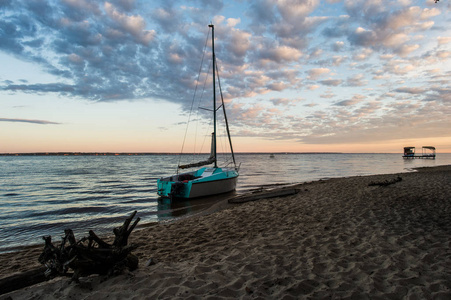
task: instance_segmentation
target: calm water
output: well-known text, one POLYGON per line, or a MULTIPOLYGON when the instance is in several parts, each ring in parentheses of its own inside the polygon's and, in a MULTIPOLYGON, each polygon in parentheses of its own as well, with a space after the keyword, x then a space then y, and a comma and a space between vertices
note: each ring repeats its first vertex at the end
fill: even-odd
MULTIPOLYGON (((0 157, 0 252, 12 250, 19 246, 43 243, 42 235, 52 235, 56 241, 63 235, 64 228, 73 228, 77 238, 84 237, 91 228, 100 235, 112 232, 112 228, 121 224, 126 216, 136 209, 142 223, 170 220, 203 211, 219 198, 209 198, 175 203, 159 200, 156 193, 156 178, 173 173, 180 157, 176 155, 147 155, 145 156, 32 156, 0 157)), ((409 171, 414 167, 444 165, 451 164, 451 154, 439 154, 435 160, 425 159, 405 160, 398 154, 276 154, 275 159, 266 154, 237 154, 237 161, 241 163, 240 175, 236 193, 242 193, 247 190, 269 184, 295 183, 327 178, 403 172, 409 171)))

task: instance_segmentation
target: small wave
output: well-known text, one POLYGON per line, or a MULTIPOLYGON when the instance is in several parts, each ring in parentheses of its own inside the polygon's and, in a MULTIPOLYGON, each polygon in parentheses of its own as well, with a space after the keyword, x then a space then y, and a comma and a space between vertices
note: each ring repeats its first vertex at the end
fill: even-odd
POLYGON ((257 172, 252 174, 247 174, 244 176, 249 177, 256 177, 269 175, 266 173, 257 172))
POLYGON ((80 188, 76 186, 50 186, 49 189, 56 190, 74 190, 80 188))
POLYGON ((115 190, 115 194, 120 195, 133 194, 138 192, 138 191, 133 189, 130 187, 128 188, 124 188, 119 190, 115 190))
POLYGON ((122 183, 122 181, 116 180, 106 180, 102 181, 100 181, 98 182, 102 184, 117 183, 122 183))
POLYGON ((108 207, 104 206, 87 206, 85 207, 74 207, 58 210, 51 212, 58 215, 77 214, 87 214, 104 213, 108 211, 108 207))
POLYGON ((72 207, 45 211, 35 212, 25 215, 26 217, 31 218, 36 218, 46 216, 55 216, 53 217, 66 215, 77 214, 90 215, 98 213, 106 213, 110 210, 109 206, 85 206, 83 207, 72 207))
POLYGON ((107 196, 89 196, 85 197, 80 197, 73 199, 67 202, 75 202, 92 201, 96 201, 104 199, 111 198, 107 196))
POLYGON ((18 193, 7 193, 2 196, 8 197, 19 196, 21 195, 18 193))
POLYGON ((155 181, 161 177, 161 176, 159 177, 146 177, 139 179, 142 181, 155 181))
POLYGON ((81 190, 80 194, 109 194, 114 193, 117 191, 110 190, 106 190, 92 189, 94 190, 82 191, 81 190))
MULTIPOLYGON (((157 179, 164 175, 173 172, 179 160, 179 155, 158 155, 133 158, 137 161, 133 163, 129 157, 48 157, 44 156, 19 158, 27 164, 15 164, 11 172, 6 172, 0 167, 0 177, 5 187, 0 192, 3 199, 0 203, 0 226, 2 233, 0 249, 12 246, 18 238, 24 244, 42 242, 41 235, 52 234, 59 238, 66 227, 82 233, 87 234, 87 228, 93 229, 98 233, 105 231, 110 234, 115 222, 121 225, 130 210, 138 210, 142 220, 152 221, 171 220, 196 211, 198 207, 187 208, 176 203, 160 203, 157 199, 157 179)), ((429 161, 420 160, 410 161, 400 160, 397 154, 380 155, 376 165, 374 156, 349 154, 328 155, 277 155, 277 171, 275 164, 262 169, 268 162, 268 154, 263 155, 239 155, 237 160, 243 163, 241 176, 238 182, 236 194, 240 194, 259 188, 266 188, 268 183, 279 183, 302 182, 336 177, 370 173, 411 171, 415 167, 431 165, 429 161)), ((450 164, 451 155, 447 155, 443 161, 440 155, 440 164, 450 164)), ((0 162, 7 160, 8 168, 12 160, 8 158, 4 159, 0 157, 0 162)), ((188 201, 186 205, 194 204, 194 201, 188 201)))
POLYGON ((123 201, 120 202, 124 204, 141 203, 148 203, 157 201, 154 199, 143 198, 145 199, 135 199, 123 201))
POLYGON ((59 180, 59 177, 53 177, 49 185, 52 186, 52 183, 57 183, 56 187, 57 186, 78 186, 78 183, 73 181, 69 181, 59 180))

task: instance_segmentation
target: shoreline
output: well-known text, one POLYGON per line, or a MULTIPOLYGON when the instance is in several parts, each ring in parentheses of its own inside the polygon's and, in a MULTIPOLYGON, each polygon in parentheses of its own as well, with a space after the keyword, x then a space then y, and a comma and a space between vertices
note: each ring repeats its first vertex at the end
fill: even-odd
MULTIPOLYGON (((234 197, 242 196, 253 193, 254 191, 262 189, 277 190, 292 187, 301 186, 306 184, 310 184, 318 182, 324 183, 330 180, 339 179, 345 179, 357 177, 386 176, 403 175, 401 174, 420 172, 426 172, 432 169, 442 168, 443 167, 451 169, 451 165, 438 165, 440 166, 426 167, 419 167, 408 169, 404 172, 398 173, 376 174, 370 175, 359 175, 340 177, 326 177, 314 180, 296 183, 283 183, 259 185, 256 187, 245 189, 241 193, 230 196, 219 195, 222 199, 204 209, 193 214, 184 215, 180 217, 176 218, 159 221, 153 221, 145 223, 139 223, 135 230, 136 231, 160 224, 172 224, 183 220, 211 214, 221 210, 233 207, 238 204, 228 203, 228 200, 234 197)), ((4 252, 0 252, 0 260, 2 255, 33 250, 37 248, 43 248, 44 242, 37 244, 32 244, 13 247, 14 250, 4 252)), ((0 279, 3 277, 0 266, 0 279)), ((124 218, 127 216, 124 213, 124 218)), ((139 210, 138 215, 139 217, 139 210)))
MULTIPOLYGON (((225 209, 233 204, 228 205, 227 202, 230 198, 247 195, 257 190, 266 189, 273 190, 277 190, 309 183, 327 181, 333 179, 358 177, 367 176, 390 175, 398 174, 399 173, 391 173, 387 174, 359 175, 343 177, 326 177, 314 180, 296 183, 286 183, 264 184, 249 188, 244 189, 238 192, 233 196, 228 196, 228 194, 223 194, 215 196, 222 198, 222 199, 212 204, 199 204, 202 206, 207 206, 207 208, 197 211, 194 213, 184 215, 170 219, 158 221, 152 221, 145 223, 139 223, 135 230, 139 230, 151 226, 159 224, 167 224, 176 222, 194 217, 211 214, 220 210, 225 209)), ((1 250, 0 255, 30 250, 43 247, 44 242, 40 243, 15 246, 1 250)), ((442 167, 440 166, 436 166, 434 167, 423 167, 408 169, 406 171, 399 174, 415 172, 419 169, 424 168, 431 168, 442 167)), ((128 212, 124 213, 124 218, 125 218, 128 212)), ((0 271, 0 280, 2 277, 0 271)))
MULTIPOLYGON (((272 299, 304 297, 354 297, 399 298, 415 296, 419 298, 451 297, 451 238, 451 165, 419 168, 415 172, 335 178, 291 185, 301 191, 295 195, 255 201, 242 204, 229 204, 226 200, 222 200, 200 214, 165 223, 143 224, 130 235, 130 242, 143 244, 134 252, 140 259, 139 270, 105 280, 97 276, 81 278, 83 285, 90 285, 89 289, 74 285, 61 285, 67 278, 59 278, 3 295, 0 299, 9 296, 13 299, 34 297, 38 299, 51 295, 56 299, 58 294, 68 297, 104 299, 108 297, 129 297, 136 295, 153 298, 204 298, 210 296, 229 298, 268 298, 272 299), (369 186, 370 183, 394 180, 399 175, 403 180, 386 186, 369 186), (145 266, 149 258, 158 261, 155 265, 145 266)), ((0 254, 0 277, 40 266, 37 259, 44 245, 27 248, 22 251, 0 254)))

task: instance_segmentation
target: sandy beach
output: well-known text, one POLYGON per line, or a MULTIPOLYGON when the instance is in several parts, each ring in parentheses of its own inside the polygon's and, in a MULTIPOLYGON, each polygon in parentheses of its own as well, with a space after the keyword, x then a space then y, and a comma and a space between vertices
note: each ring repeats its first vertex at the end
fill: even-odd
MULTIPOLYGON (((138 270, 110 278, 95 275, 82 278, 80 284, 70 283, 68 278, 59 278, 1 295, 0 299, 219 299, 349 299, 451 299, 451 165, 421 169, 417 172, 332 179, 300 184, 293 187, 300 191, 295 195, 253 201, 241 204, 233 204, 223 201, 211 208, 209 213, 171 223, 155 224, 133 232, 129 242, 143 244, 134 252, 141 259, 138 270), (149 258, 157 263, 148 265, 149 258), (377 183, 394 182, 385 186, 377 183)), ((19 252, 0 255, 0 278, 40 266, 37 259, 43 248, 32 247, 19 252)))

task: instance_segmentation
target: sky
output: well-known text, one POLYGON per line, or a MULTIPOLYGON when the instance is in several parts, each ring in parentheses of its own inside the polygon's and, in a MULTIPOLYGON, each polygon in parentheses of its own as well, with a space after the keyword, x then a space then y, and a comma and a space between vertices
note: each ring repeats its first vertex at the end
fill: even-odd
MULTIPOLYGON (((200 69, 204 48, 211 46, 209 23, 215 25, 215 53, 235 152, 300 152, 401 153, 404 146, 436 146, 438 152, 451 152, 451 1, 377 0, 278 0, 194 0, 190 1, 98 0, 0 0, 0 153, 43 152, 180 152, 189 119, 201 119, 206 123, 206 114, 190 115, 191 106, 209 97, 201 93, 203 84, 209 86, 208 69, 200 69), (204 99, 193 101, 197 92, 204 99)), ((205 60, 211 58, 211 51, 207 50, 205 60)))

